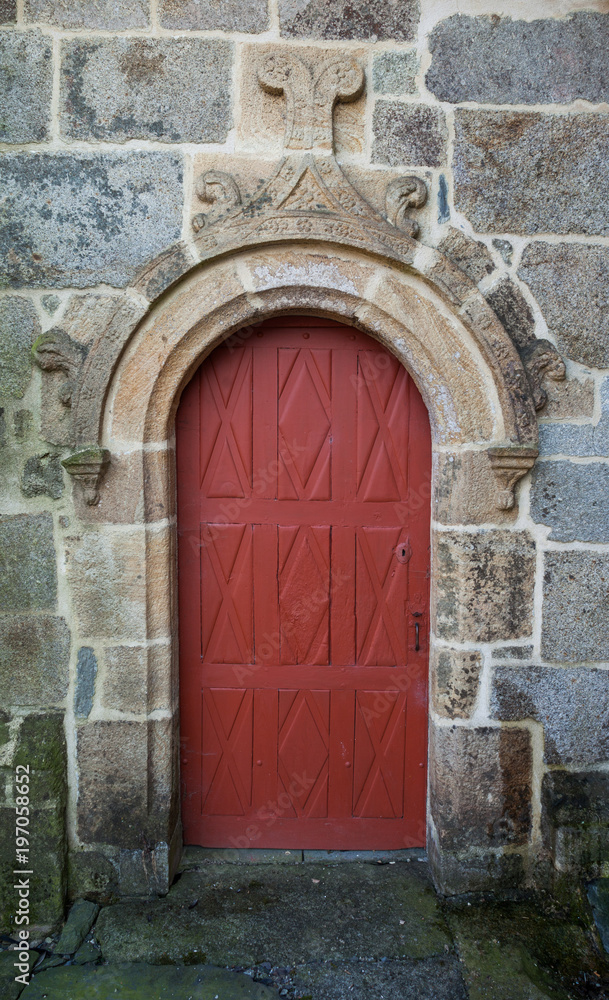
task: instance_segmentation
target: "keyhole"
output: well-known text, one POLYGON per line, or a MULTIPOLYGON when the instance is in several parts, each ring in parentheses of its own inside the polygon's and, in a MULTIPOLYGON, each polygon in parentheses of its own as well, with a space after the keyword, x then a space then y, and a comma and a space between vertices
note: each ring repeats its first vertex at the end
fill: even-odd
POLYGON ((408 562, 412 554, 410 544, 408 539, 405 540, 397 545, 395 551, 396 558, 399 563, 404 564, 408 562))

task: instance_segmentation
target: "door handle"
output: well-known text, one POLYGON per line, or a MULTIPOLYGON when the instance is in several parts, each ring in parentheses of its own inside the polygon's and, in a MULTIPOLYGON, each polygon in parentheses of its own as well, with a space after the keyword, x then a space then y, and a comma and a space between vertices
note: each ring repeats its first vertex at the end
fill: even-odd
POLYGON ((419 651, 420 647, 419 636, 419 628, 420 630, 419 622, 415 622, 415 651, 419 651))

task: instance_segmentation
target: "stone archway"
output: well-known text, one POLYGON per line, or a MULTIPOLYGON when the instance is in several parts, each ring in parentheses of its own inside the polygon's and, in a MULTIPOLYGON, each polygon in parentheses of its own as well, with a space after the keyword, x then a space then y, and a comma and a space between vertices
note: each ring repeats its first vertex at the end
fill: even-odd
POLYGON ((347 61, 322 67, 316 77, 269 62, 259 70, 263 87, 304 86, 306 101, 291 101, 286 156, 264 189, 243 205, 235 180, 214 170, 200 180, 201 199, 214 205, 207 218, 195 217, 196 239, 165 252, 108 312, 85 359, 60 333, 46 334, 36 346, 40 365, 67 373, 72 403, 70 437, 74 453, 63 463, 74 479, 78 534, 67 559, 82 569, 71 578, 81 644, 100 633, 113 648, 106 660, 106 680, 128 692, 134 669, 139 677, 137 699, 124 695, 122 713, 93 721, 77 730, 78 798, 74 836, 87 845, 123 855, 131 889, 144 842, 155 890, 166 888, 180 849, 175 560, 174 418, 181 391, 205 356, 222 340, 270 316, 298 311, 353 325, 384 344, 412 374, 428 408, 433 434, 431 679, 432 705, 428 846, 437 883, 448 892, 481 887, 499 871, 515 883, 521 876, 531 840, 532 746, 528 729, 489 721, 482 694, 487 644, 526 637, 531 631, 535 551, 531 538, 517 528, 513 485, 532 467, 537 453, 534 368, 526 370, 512 342, 477 288, 452 262, 413 239, 416 226, 406 214, 424 199, 424 184, 414 177, 389 184, 386 218, 378 215, 346 180, 330 153, 333 103, 359 91, 362 71, 347 61), (119 607, 113 617, 106 616, 104 592, 119 607))

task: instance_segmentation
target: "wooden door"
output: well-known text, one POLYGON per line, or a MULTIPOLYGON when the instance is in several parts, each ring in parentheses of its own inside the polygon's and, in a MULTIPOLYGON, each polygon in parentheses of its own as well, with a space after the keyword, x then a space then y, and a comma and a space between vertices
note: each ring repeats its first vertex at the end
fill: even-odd
POLYGON ((413 381, 399 362, 375 341, 347 326, 320 319, 292 317, 269 321, 232 338, 203 363, 182 396, 177 417, 182 812, 186 843, 217 847, 383 849, 425 844, 429 558, 430 432, 427 412, 413 381))

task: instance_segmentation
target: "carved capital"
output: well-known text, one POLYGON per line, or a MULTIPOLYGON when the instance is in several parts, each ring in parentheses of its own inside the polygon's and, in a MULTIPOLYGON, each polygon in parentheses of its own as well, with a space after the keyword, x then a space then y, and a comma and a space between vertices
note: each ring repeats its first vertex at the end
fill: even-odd
POLYGON ((551 342, 545 339, 532 340, 520 350, 521 357, 531 389, 536 410, 541 410, 547 401, 547 393, 543 386, 543 380, 562 381, 566 376, 566 368, 564 362, 557 349, 551 342))
POLYGON ((496 504, 499 509, 506 510, 513 508, 515 502, 514 489, 516 484, 533 466, 538 455, 538 449, 516 446, 496 447, 488 449, 491 466, 500 488, 496 498, 496 504))
POLYGON ((71 407, 72 399, 87 352, 85 347, 77 343, 63 329, 55 328, 39 336, 32 347, 32 353, 35 363, 44 371, 50 372, 59 371, 63 372, 67 377, 60 389, 58 395, 63 405, 71 407))
POLYGON ((427 187, 423 180, 413 175, 409 175, 395 179, 389 183, 386 193, 386 212, 388 220, 394 225, 413 238, 419 234, 419 227, 417 222, 410 218, 407 214, 408 210, 421 208, 426 202, 428 194, 427 187))
POLYGON ((355 59, 349 56, 337 57, 324 61, 318 66, 311 68, 293 52, 277 52, 265 55, 257 70, 258 80, 262 89, 271 94, 284 94, 286 101, 286 121, 285 148, 295 150, 309 150, 315 148, 333 151, 333 111, 336 103, 354 100, 361 94, 364 84, 364 71, 355 59))
POLYGON ((197 232, 237 206, 241 204, 241 196, 238 185, 231 174, 216 170, 209 170, 199 176, 195 188, 198 199, 202 202, 212 204, 210 212, 196 214, 192 221, 193 229, 197 232))
POLYGON ((108 450, 95 446, 91 446, 75 453, 61 462, 63 466, 79 485, 82 490, 86 504, 91 506, 99 503, 99 487, 104 474, 110 462, 110 454, 108 450))

